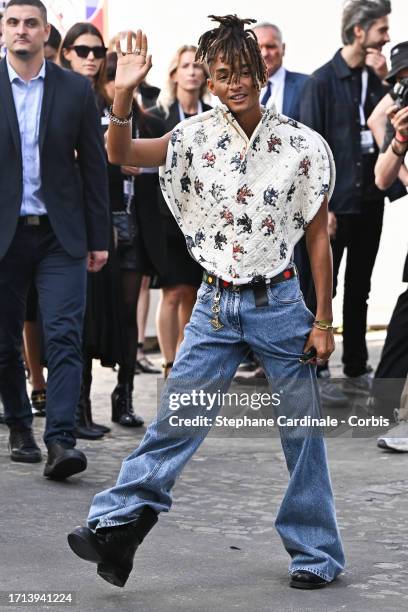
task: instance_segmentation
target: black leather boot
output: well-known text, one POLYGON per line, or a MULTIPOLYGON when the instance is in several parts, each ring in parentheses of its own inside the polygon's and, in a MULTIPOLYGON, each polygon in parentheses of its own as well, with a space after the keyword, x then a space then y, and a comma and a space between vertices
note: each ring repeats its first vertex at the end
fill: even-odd
POLYGON ((133 567, 134 555, 139 545, 158 520, 157 515, 149 506, 145 506, 136 520, 124 525, 106 528, 97 529, 96 533, 86 527, 78 527, 68 535, 68 544, 75 554, 83 559, 97 564, 97 574, 111 584, 122 588, 125 584, 133 567))
POLYGON ((75 420, 75 427, 74 434, 76 438, 83 439, 94 440, 102 438, 104 434, 104 432, 92 428, 90 421, 88 420, 87 403, 87 399, 86 394, 84 391, 84 386, 82 385, 81 389, 81 393, 77 407, 76 411, 75 420))
POLYGON ((85 397, 85 403, 86 419, 89 424, 90 428, 98 432, 98 431, 104 433, 102 434, 108 433, 112 430, 108 427, 104 425, 95 423, 93 420, 92 414, 92 410, 91 401, 89 397, 85 397))
POLYGON ((9 443, 9 449, 10 457, 12 461, 28 463, 36 463, 41 461, 42 459, 41 451, 35 441, 33 430, 30 428, 22 428, 15 427, 10 428, 9 443))
POLYGON ((85 354, 84 358, 81 391, 81 401, 83 401, 85 416, 85 420, 87 424, 87 427, 98 432, 106 433, 110 432, 110 428, 104 425, 99 425, 93 421, 91 400, 90 398, 92 383, 92 365, 93 363, 92 358, 85 354))
POLYGON ((87 459, 84 453, 76 448, 66 447, 60 443, 56 442, 48 444, 48 455, 47 462, 44 469, 44 476, 52 480, 63 480, 68 477, 81 472, 85 470, 87 466, 87 459))
POLYGON ((112 421, 126 427, 141 427, 144 423, 144 419, 134 413, 132 393, 133 389, 129 383, 122 384, 118 384, 115 388, 111 395, 112 411, 112 421))

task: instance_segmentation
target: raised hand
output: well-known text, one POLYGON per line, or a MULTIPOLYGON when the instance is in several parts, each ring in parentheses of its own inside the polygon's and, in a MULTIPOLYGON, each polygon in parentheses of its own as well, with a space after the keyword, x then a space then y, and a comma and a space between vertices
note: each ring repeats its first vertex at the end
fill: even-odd
POLYGON ((408 107, 400 108, 395 104, 387 110, 387 115, 391 122, 396 132, 400 134, 405 137, 408 137, 408 107))
POLYGON ((115 89, 122 90, 133 91, 145 78, 152 65, 151 55, 146 54, 148 50, 147 37, 139 28, 135 36, 133 32, 127 32, 126 37, 126 53, 122 52, 119 38, 116 42, 116 50, 118 58, 115 82, 115 89), (135 47, 133 45, 135 38, 135 47))
POLYGON ((388 69, 385 56, 377 49, 373 48, 367 48, 367 52, 365 62, 366 65, 372 68, 380 79, 383 80, 386 76, 388 72, 388 69))

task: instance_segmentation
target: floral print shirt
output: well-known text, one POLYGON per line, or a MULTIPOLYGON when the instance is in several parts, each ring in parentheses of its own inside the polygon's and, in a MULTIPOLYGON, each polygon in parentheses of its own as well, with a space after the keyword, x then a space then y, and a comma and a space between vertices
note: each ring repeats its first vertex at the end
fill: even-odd
POLYGON ((262 119, 249 139, 227 107, 221 106, 181 122, 174 130, 169 144, 165 166, 160 168, 160 181, 164 196, 185 237, 190 254, 210 273, 238 285, 270 278, 284 271, 291 259, 294 246, 318 211, 325 197, 330 198, 334 187, 335 173, 334 161, 329 147, 321 136, 309 128, 276 112, 275 108, 263 109, 262 119))

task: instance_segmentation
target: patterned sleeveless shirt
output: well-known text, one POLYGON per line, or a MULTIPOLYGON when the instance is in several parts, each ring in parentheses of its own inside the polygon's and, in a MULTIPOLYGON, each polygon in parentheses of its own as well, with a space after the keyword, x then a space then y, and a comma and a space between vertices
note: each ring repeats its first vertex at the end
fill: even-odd
POLYGON ((308 127, 277 113, 274 107, 263 109, 262 119, 249 139, 227 107, 221 106, 181 122, 174 130, 168 148, 166 163, 160 169, 160 183, 166 201, 185 236, 187 246, 193 258, 209 272, 237 285, 270 278, 284 270, 290 262, 294 246, 318 211, 325 197, 330 198, 334 188, 335 168, 331 151, 323 138, 308 127))

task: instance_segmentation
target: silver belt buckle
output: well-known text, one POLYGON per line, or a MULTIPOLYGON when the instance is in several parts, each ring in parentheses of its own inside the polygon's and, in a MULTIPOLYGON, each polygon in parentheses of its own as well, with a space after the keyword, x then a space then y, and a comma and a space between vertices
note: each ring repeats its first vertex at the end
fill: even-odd
POLYGON ((31 226, 39 226, 40 224, 40 216, 38 215, 27 215, 25 218, 25 224, 31 226))

